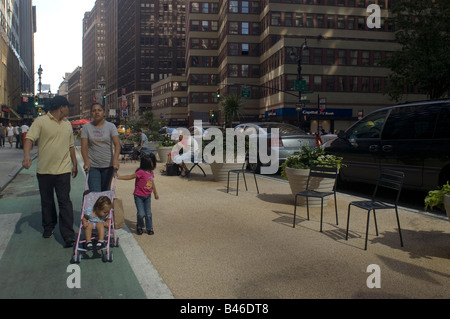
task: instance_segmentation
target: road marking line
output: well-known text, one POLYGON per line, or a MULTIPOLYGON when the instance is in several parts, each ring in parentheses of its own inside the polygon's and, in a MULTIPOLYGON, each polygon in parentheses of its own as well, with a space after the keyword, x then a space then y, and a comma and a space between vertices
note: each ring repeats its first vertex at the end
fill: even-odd
POLYGON ((8 245, 9 241, 13 234, 15 229, 16 225, 20 219, 22 214, 18 213, 14 214, 10 214, 0 215, 0 261, 2 257, 2 256, 8 245))

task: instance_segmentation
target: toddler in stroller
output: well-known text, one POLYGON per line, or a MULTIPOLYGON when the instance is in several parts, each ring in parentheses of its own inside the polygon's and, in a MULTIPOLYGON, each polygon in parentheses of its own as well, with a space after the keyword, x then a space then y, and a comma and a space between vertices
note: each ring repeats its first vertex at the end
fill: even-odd
POLYGON ((113 262, 113 255, 109 247, 119 247, 118 239, 115 235, 114 217, 113 213, 114 193, 116 179, 115 177, 113 190, 102 192, 88 192, 86 183, 86 191, 83 197, 83 207, 81 217, 81 223, 72 260, 73 263, 80 263, 82 254, 87 257, 86 251, 94 251, 94 255, 98 255, 98 251, 103 251, 103 261, 113 262), (82 240, 81 232, 84 232, 85 239, 82 240))
POLYGON ((98 233, 98 239, 96 244, 96 248, 99 249, 104 248, 105 244, 104 240, 105 234, 105 227, 109 227, 111 221, 108 216, 112 207, 112 203, 109 197, 105 196, 100 196, 97 200, 92 208, 89 207, 86 211, 82 220, 83 227, 85 232, 86 241, 83 246, 88 250, 93 250, 92 236, 92 232, 95 228, 98 233))

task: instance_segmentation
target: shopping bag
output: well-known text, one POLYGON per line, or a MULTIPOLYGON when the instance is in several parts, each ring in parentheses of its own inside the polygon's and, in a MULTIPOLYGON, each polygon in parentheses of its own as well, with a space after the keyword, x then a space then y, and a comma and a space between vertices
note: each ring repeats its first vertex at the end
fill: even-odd
POLYGON ((124 227, 125 223, 124 213, 123 204, 122 200, 118 198, 114 198, 113 209, 114 207, 113 212, 115 229, 119 229, 124 227))

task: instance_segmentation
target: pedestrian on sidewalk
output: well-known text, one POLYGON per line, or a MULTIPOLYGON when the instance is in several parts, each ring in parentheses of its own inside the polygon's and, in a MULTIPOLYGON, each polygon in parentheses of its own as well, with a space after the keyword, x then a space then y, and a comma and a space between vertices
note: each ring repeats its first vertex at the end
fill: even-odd
POLYGON ((144 226, 149 235, 154 235, 151 208, 151 195, 154 194, 156 200, 160 199, 159 198, 154 180, 154 170, 156 167, 156 156, 152 153, 149 155, 141 155, 140 163, 140 167, 136 170, 135 174, 122 176, 118 176, 118 180, 130 180, 135 179, 134 199, 137 210, 137 234, 142 235, 144 226))
POLYGON ((72 202, 70 198, 70 177, 76 178, 78 172, 76 155, 74 145, 74 138, 72 128, 70 123, 66 118, 69 113, 69 107, 73 106, 63 96, 55 96, 50 102, 49 111, 47 115, 37 118, 31 126, 26 137, 24 148, 23 168, 29 169, 32 164, 32 160, 30 156, 30 151, 34 142, 39 139, 37 172, 37 176, 41 198, 42 221, 42 225, 44 229, 43 237, 48 239, 52 235, 57 223, 57 213, 54 198, 55 191, 59 208, 59 227, 66 247, 73 247, 75 234, 73 227, 73 223, 74 219, 72 202))
POLYGON ((22 148, 21 138, 22 136, 21 131, 21 129, 18 123, 14 128, 14 135, 16 142, 16 148, 22 148))
POLYGON ((11 121, 8 125, 7 129, 6 127, 7 133, 8 141, 10 145, 10 148, 12 148, 13 144, 14 131, 14 127, 12 126, 11 121))
POLYGON ((3 123, 0 123, 0 148, 4 148, 5 147, 5 143, 6 129, 3 125, 3 123))
POLYGON ((114 175, 114 171, 119 171, 119 159, 121 148, 119 136, 116 126, 112 123, 105 120, 105 111, 102 105, 98 103, 94 103, 91 107, 91 114, 93 121, 84 125, 81 134, 81 151, 84 162, 84 170, 89 173, 88 182, 89 190, 96 192, 103 192, 111 189, 111 182, 114 175))

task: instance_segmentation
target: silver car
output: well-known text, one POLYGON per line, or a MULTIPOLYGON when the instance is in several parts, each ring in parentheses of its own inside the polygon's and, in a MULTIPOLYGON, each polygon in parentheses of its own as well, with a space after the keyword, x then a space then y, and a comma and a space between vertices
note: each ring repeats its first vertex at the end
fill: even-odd
MULTIPOLYGON (((316 143, 315 136, 309 135, 304 131, 297 127, 289 124, 273 122, 263 122, 259 123, 255 122, 256 123, 247 123, 241 124, 235 127, 235 130, 245 130, 248 128, 254 128, 259 136, 261 134, 265 135, 268 145, 268 149, 278 148, 279 154, 279 166, 291 155, 298 154, 303 146, 315 147, 316 143), (279 129, 279 137, 277 141, 272 138, 272 129, 279 129)), ((250 163, 248 167, 258 173, 260 172, 261 163, 258 157, 258 163, 250 163)), ((259 146, 258 148, 258 155, 259 153, 259 146)), ((269 165, 268 163, 263 165, 269 165)))

